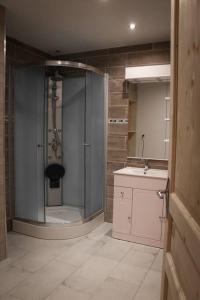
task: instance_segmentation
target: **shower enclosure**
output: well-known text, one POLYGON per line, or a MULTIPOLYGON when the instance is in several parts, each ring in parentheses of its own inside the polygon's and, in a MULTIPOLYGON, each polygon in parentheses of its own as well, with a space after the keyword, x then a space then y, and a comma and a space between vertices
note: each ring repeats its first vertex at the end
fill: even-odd
POLYGON ((103 212, 105 191, 105 167, 106 107, 106 76, 95 68, 80 63, 61 61, 47 61, 43 66, 20 66, 15 68, 14 73, 15 126, 14 139, 15 181, 15 219, 34 224, 58 223, 71 225, 84 223, 94 218, 103 212))

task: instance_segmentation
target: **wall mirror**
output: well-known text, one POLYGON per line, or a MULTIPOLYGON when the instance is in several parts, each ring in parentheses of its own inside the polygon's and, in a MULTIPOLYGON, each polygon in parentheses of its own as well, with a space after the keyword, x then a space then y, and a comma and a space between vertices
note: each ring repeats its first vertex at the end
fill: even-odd
POLYGON ((158 77, 149 78, 144 80, 141 76, 140 78, 134 79, 128 81, 129 107, 128 130, 128 156, 131 157, 168 160, 169 155, 169 146, 170 124, 170 84, 169 77, 162 78, 158 77))

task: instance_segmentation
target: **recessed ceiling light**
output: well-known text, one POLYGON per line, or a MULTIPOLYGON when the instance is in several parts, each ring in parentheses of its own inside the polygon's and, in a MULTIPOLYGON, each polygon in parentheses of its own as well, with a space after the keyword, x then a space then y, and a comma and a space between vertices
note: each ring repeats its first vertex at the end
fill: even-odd
POLYGON ((130 23, 129 27, 131 31, 132 30, 133 31, 134 30, 136 26, 135 23, 130 23))

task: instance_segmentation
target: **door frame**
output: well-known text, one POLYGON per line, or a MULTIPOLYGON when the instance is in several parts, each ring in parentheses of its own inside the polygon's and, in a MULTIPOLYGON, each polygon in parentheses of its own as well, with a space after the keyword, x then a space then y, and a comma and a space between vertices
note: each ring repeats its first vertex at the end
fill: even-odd
MULTIPOLYGON (((173 232, 176 230, 180 236, 183 245, 184 251, 187 250, 187 256, 185 256, 189 262, 187 268, 189 275, 191 266, 198 272, 200 269, 200 259, 199 255, 200 243, 200 228, 199 226, 187 208, 179 198, 175 191, 176 163, 177 157, 176 157, 178 118, 177 116, 178 112, 178 98, 179 85, 178 87, 179 73, 179 30, 181 25, 180 21, 180 4, 184 5, 178 0, 171 0, 171 116, 170 149, 169 172, 170 181, 169 214, 167 221, 166 228, 164 252, 163 268, 161 290, 161 299, 164 300, 170 299, 168 297, 169 286, 171 299, 182 300, 190 299, 185 294, 187 288, 184 284, 184 281, 180 278, 177 266, 175 265, 176 259, 174 259, 171 253, 171 240, 175 233, 173 232), (174 224, 176 229, 174 230, 174 224)), ((192 277, 191 279, 191 286, 195 287, 194 283, 192 283, 192 277)), ((179 255, 183 254, 178 252, 179 255)))
MULTIPOLYGON (((171 67, 170 90, 170 118, 171 122, 170 131, 170 141, 169 164, 168 166, 170 183, 169 188, 169 192, 170 194, 174 192, 175 182, 175 177, 176 155, 177 130, 177 120, 178 98, 178 36, 179 26, 178 22, 179 16, 179 0, 171 0, 171 48, 170 52, 171 60, 171 67)), ((164 251, 163 268, 161 286, 161 300, 167 300, 168 285, 168 281, 167 276, 165 272, 165 257, 168 251, 170 251, 171 245, 171 241, 172 227, 173 221, 170 213, 166 221, 166 225, 164 243, 164 251)))

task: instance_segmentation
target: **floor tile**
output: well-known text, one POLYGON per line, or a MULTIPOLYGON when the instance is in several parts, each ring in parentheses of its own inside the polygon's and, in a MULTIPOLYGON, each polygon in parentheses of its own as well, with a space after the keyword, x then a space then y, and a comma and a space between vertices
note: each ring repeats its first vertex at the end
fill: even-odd
POLYGON ((53 261, 35 273, 30 275, 29 278, 24 281, 15 288, 10 294, 22 300, 37 300, 42 299, 46 297, 60 284, 69 276, 75 271, 75 267, 64 263, 63 262, 53 261))
POLYGON ((64 253, 56 258, 57 261, 62 261, 71 265, 78 267, 82 265, 84 263, 90 259, 91 255, 86 253, 77 251, 69 250, 64 253))
POLYGON ((89 294, 94 293, 94 292, 98 287, 109 275, 110 274, 117 263, 116 261, 94 256, 73 274, 70 278, 65 281, 65 285, 73 289, 80 291, 82 291, 89 294))
POLYGON ((150 253, 155 255, 159 253, 160 249, 158 248, 145 245, 139 244, 134 243, 133 246, 133 247, 135 250, 136 251, 147 253, 150 253))
POLYGON ((8 260, 9 258, 10 262, 13 262, 21 258, 25 255, 31 252, 26 250, 25 250, 15 246, 10 246, 12 247, 8 247, 8 253, 7 251, 8 260))
POLYGON ((2 296, 1 295, 0 300, 20 300, 20 299, 15 297, 8 294, 2 296))
POLYGON ((120 263, 112 272, 110 276, 114 278, 138 285, 140 285, 144 278, 147 272, 147 270, 148 269, 135 266, 129 266, 126 264, 120 263))
POLYGON ((90 296, 91 295, 85 294, 83 292, 79 292, 65 286, 65 285, 62 284, 54 290, 45 300, 80 300, 89 300, 90 296))
POLYGON ((80 268, 76 271, 76 275, 77 274, 80 276, 87 278, 96 278, 105 279, 111 272, 117 264, 117 262, 113 260, 96 256, 94 256, 80 268))
POLYGON ((98 240, 95 240, 95 242, 93 245, 92 244, 88 250, 87 248, 87 254, 94 255, 99 251, 101 251, 102 247, 106 244, 106 242, 104 238, 102 238, 98 240))
POLYGON ((21 258, 16 260, 12 265, 23 270, 30 272, 35 272, 42 268, 42 267, 46 265, 56 257, 51 252, 49 253, 48 249, 44 249, 47 251, 41 251, 44 250, 39 248, 37 251, 33 251, 26 254, 21 258))
POLYGON ((90 233, 88 235, 89 238, 98 239, 100 239, 111 231, 112 227, 112 224, 110 223, 105 222, 99 226, 94 230, 90 233))
POLYGON ((100 287, 94 294, 91 298, 91 300, 132 300, 134 295, 135 294, 138 287, 137 285, 131 284, 128 283, 117 279, 111 278, 107 278, 100 287))
POLYGON ((57 260, 66 262, 75 266, 80 266, 91 258, 92 254, 93 255, 106 244, 105 243, 103 240, 104 239, 98 240, 87 238, 85 239, 80 241, 74 245, 57 257, 57 260))
POLYGON ((29 274, 29 273, 23 271, 9 265, 6 265, 0 268, 0 296, 1 296, 9 292, 14 288, 21 282, 24 281, 29 274))
POLYGON ((153 271, 150 270, 147 275, 143 283, 137 293, 134 299, 135 300, 147 300, 145 299, 152 300, 160 300, 160 296, 161 280, 161 272, 153 271))
POLYGON ((8 233, 8 258, 0 263, 0 300, 57 300, 61 299, 74 300, 135 300, 159 300, 162 259, 162 255, 163 251, 157 248, 147 246, 114 239, 111 234, 112 224, 108 223, 103 223, 88 235, 79 238, 67 240, 46 240, 38 239, 15 233, 8 233))
POLYGON ((162 271, 163 259, 163 250, 160 250, 152 266, 151 265, 151 270, 157 271, 160 272, 162 271))
POLYGON ((20 248, 29 251, 37 250, 40 246, 41 247, 45 246, 45 240, 39 239, 24 235, 22 235, 14 233, 9 233, 8 236, 8 247, 11 246, 19 247, 20 248))
POLYGON ((148 269, 151 265, 153 262, 155 258, 155 255, 151 253, 147 253, 138 251, 133 250, 135 249, 130 249, 130 250, 124 258, 123 257, 122 263, 134 267, 139 267, 148 269))
POLYGON ((96 255, 107 258, 119 261, 122 259, 129 250, 131 246, 131 243, 126 242, 118 240, 113 239, 109 241, 96 253, 96 255))
POLYGON ((53 248, 58 249, 56 248, 61 248, 62 245, 63 249, 66 247, 71 247, 83 240, 87 238, 84 236, 81 237, 75 238, 64 240, 45 240, 45 246, 49 247, 50 249, 53 248))

